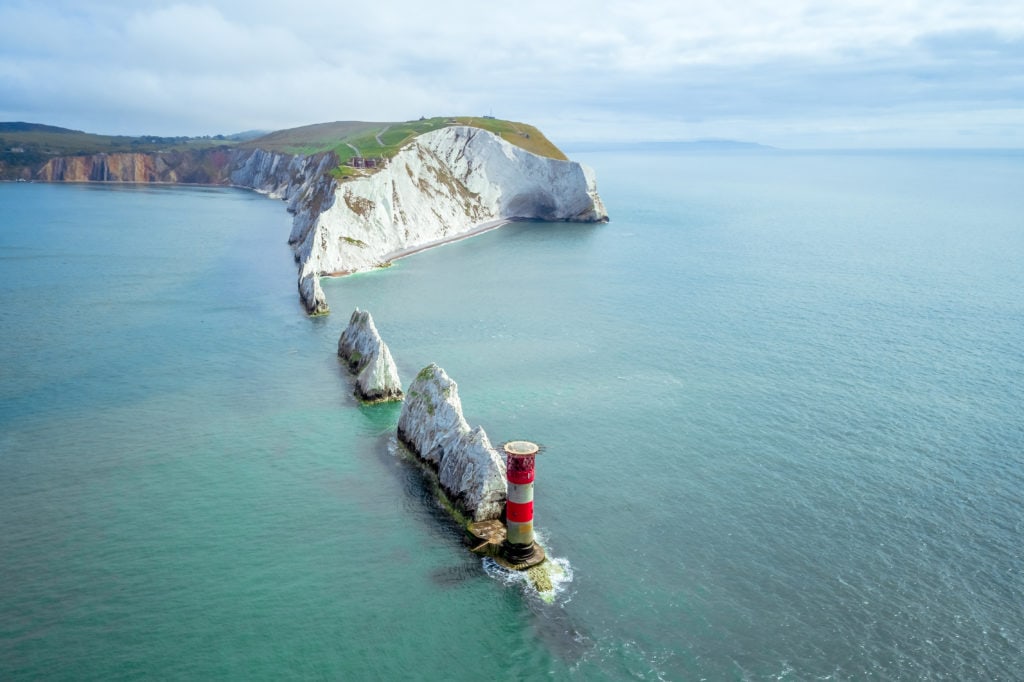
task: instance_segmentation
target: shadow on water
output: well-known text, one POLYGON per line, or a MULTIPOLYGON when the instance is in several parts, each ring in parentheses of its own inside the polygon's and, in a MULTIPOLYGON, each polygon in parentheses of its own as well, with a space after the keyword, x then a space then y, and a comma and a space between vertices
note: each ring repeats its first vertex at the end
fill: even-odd
POLYGON ((538 637, 555 656, 568 663, 573 664, 583 660, 595 647, 594 639, 581 632, 573 618, 567 611, 564 604, 549 605, 534 599, 527 602, 534 617, 533 626, 538 637))
POLYGON ((582 222, 568 222, 548 221, 537 219, 521 219, 510 223, 499 230, 495 238, 508 239, 515 239, 528 238, 532 241, 551 239, 570 243, 588 240, 605 228, 606 223, 582 222))
POLYGON ((479 562, 470 556, 465 556, 458 565, 439 568, 431 572, 430 578, 433 584, 441 588, 450 589, 459 587, 471 582, 476 582, 486 578, 485 574, 481 571, 479 562))
MULTIPOLYGON (((402 406, 402 402, 389 402, 373 404, 362 403, 353 397, 359 404, 359 410, 374 432, 392 436, 396 429, 402 406)), ((353 391, 354 393, 354 379, 352 379, 353 391)), ((347 372, 342 365, 343 370, 347 372)))
POLYGON ((581 628, 569 610, 568 605, 571 599, 571 594, 561 593, 552 601, 543 598, 529 583, 524 575, 508 571, 487 569, 487 573, 501 584, 506 591, 514 591, 516 601, 531 614, 530 624, 537 639, 542 642, 550 653, 567 664, 574 665, 584 660, 596 650, 595 638, 581 628))
POLYGON ((229 193, 250 193, 256 198, 264 198, 251 190, 235 187, 194 184, 175 184, 116 182, 92 182, 72 183, 71 187, 89 192, 115 192, 156 195, 181 195, 194 196, 202 194, 211 195, 221 195, 229 193))

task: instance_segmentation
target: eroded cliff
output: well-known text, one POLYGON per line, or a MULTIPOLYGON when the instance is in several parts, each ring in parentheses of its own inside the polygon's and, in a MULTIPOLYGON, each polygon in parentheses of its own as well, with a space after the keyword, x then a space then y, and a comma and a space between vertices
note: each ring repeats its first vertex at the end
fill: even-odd
POLYGON ((230 164, 233 152, 228 148, 215 148, 186 152, 136 153, 100 153, 89 155, 58 157, 48 160, 36 175, 37 179, 52 182, 115 182, 146 183, 161 182, 170 183, 223 184, 225 170, 230 164))
MULTIPOLYGON (((35 179, 48 182, 181 183, 215 185, 232 185, 262 192, 276 198, 291 198, 299 187, 305 187, 310 180, 321 180, 338 162, 331 152, 310 156, 284 154, 262 150, 221 147, 182 152, 124 153, 99 153, 90 155, 64 156, 49 159, 36 173, 35 179)), ((321 187, 321 193, 326 199, 331 193, 329 188, 321 187)), ((303 202, 314 209, 320 208, 316 201, 303 202)))

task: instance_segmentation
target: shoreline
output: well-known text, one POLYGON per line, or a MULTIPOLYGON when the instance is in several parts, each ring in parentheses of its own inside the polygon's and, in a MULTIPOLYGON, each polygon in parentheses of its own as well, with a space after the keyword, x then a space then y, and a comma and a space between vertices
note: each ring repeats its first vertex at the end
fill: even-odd
MULTIPOLYGON (((393 251, 382 256, 381 262, 377 267, 385 267, 395 261, 429 249, 469 238, 501 227, 517 220, 514 218, 501 218, 480 223, 468 230, 457 234, 428 242, 419 245, 393 251)), ((351 270, 325 273, 320 276, 327 277, 344 277, 361 271, 359 270, 351 270)))

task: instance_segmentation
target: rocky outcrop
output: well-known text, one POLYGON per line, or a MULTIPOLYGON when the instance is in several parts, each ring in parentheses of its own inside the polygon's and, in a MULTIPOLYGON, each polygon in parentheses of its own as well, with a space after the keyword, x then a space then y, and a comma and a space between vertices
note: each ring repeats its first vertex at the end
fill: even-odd
POLYGON ((360 399, 369 402, 382 402, 392 400, 401 400, 402 396, 401 384, 396 366, 389 349, 380 336, 368 311, 360 311, 357 307, 350 318, 349 324, 340 336, 338 344, 338 354, 347 364, 350 371, 356 374, 356 393, 360 399))
POLYGON ((301 300, 306 309, 307 313, 311 316, 318 316, 328 314, 330 310, 324 293, 321 286, 319 276, 300 271, 298 282, 298 289, 301 300))
POLYGON ((274 198, 288 201, 288 210, 295 215, 305 218, 307 213, 318 215, 333 203, 335 182, 328 172, 339 164, 337 156, 330 152, 307 156, 285 154, 258 149, 239 149, 232 155, 226 174, 229 184, 254 190, 274 198))
MULTIPOLYGON (((315 223, 321 214, 332 206, 335 199, 337 182, 329 172, 339 164, 336 155, 330 152, 309 156, 293 156, 258 149, 242 152, 234 159, 228 175, 231 184, 256 190, 269 196, 287 201, 287 209, 293 216, 293 224, 289 242, 294 243, 296 234, 308 232, 308 226, 315 223)), ((307 313, 315 316, 329 313, 329 306, 319 281, 319 273, 312 270, 295 255, 299 264, 298 291, 307 313)))
POLYGON ((225 147, 194 150, 145 153, 100 153, 89 155, 56 157, 48 160, 36 174, 38 180, 52 182, 182 183, 188 184, 229 185, 255 190, 271 197, 289 200, 293 212, 314 211, 317 215, 333 201, 334 182, 327 172, 338 165, 337 157, 332 153, 323 153, 310 156, 284 154, 258 149, 225 147))
POLYGON ((513 145, 492 133, 474 127, 452 126, 418 136, 389 161, 387 167, 369 176, 339 182, 334 189, 334 201, 324 204, 322 213, 312 220, 295 218, 291 239, 304 278, 330 274, 345 274, 379 266, 402 252, 467 233, 484 222, 520 219, 596 222, 607 220, 607 213, 597 193, 593 173, 582 164, 538 156, 513 145))
POLYGON ((50 158, 36 174, 38 180, 56 182, 99 182, 224 184, 225 174, 236 152, 227 146, 193 151, 146 153, 100 153, 88 155, 50 158))
POLYGON ((408 389, 398 425, 398 437, 419 457, 435 468, 442 488, 453 503, 475 521, 499 518, 503 512, 507 490, 504 461, 493 448, 482 427, 471 429, 463 415, 456 383, 437 365, 431 364, 421 371, 408 389))

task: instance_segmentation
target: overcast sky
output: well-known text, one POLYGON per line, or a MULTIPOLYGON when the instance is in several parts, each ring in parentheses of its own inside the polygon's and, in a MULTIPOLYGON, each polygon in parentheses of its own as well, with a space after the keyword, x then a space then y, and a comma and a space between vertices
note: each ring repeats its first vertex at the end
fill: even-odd
POLYGON ((40 122, 100 133, 195 135, 282 128, 334 120, 405 120, 423 115, 486 114, 534 123, 560 145, 584 140, 737 139, 785 147, 1024 147, 1024 4, 1019 0, 849 0, 841 2, 786 0, 644 0, 611 3, 598 0, 522 0, 512 3, 382 0, 126 2, 0 0, 0 120, 40 122))

